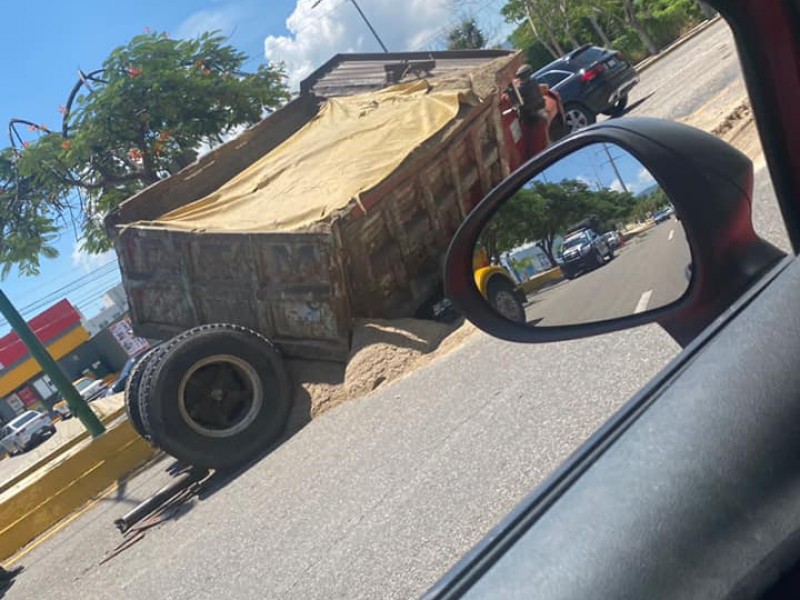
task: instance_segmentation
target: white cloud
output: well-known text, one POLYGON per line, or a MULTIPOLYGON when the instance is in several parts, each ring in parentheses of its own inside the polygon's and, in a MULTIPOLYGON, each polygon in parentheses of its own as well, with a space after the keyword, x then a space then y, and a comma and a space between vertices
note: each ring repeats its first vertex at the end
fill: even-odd
MULTIPOLYGON (((656 182, 651 173, 646 168, 642 167, 642 169, 638 172, 636 180, 632 181, 626 181, 625 186, 630 193, 637 194, 647 189, 656 183, 656 182)), ((615 179, 610 186, 610 190, 617 192, 625 191, 619 180, 615 179)))
POLYGON ((642 167, 637 176, 637 185, 638 187, 636 191, 642 191, 655 184, 656 184, 656 181, 650 172, 644 167, 642 167))
POLYGON ((243 12, 240 7, 230 5, 222 8, 202 10, 195 12, 181 22, 174 33, 175 39, 188 39, 195 38, 206 32, 218 31, 223 35, 228 36, 232 34, 236 27, 237 22, 243 18, 243 12))
MULTIPOLYGON (((337 53, 366 52, 381 52, 380 47, 361 18, 350 0, 323 0, 313 9, 314 0, 298 0, 297 6, 285 24, 291 36, 267 36, 264 44, 266 58, 272 62, 282 62, 286 65, 291 89, 298 89, 300 81, 337 53)), ((359 0, 359 5, 389 50, 396 52, 431 49, 440 44, 444 33, 458 16, 453 10, 452 0, 409 0, 403 3, 392 0, 359 0)))
POLYGON ((80 247, 80 243, 76 242, 73 248, 71 255, 72 262, 75 267, 81 270, 85 273, 91 273, 111 261, 116 259, 116 254, 112 249, 101 254, 90 254, 84 251, 80 247))

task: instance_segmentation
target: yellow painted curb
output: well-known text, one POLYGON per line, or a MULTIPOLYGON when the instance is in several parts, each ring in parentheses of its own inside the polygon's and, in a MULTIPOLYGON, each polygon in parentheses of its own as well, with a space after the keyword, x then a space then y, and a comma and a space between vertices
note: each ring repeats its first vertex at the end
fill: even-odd
POLYGON ((642 234, 651 229, 656 225, 653 221, 648 221, 645 225, 632 229, 626 231, 620 232, 623 241, 627 243, 635 237, 642 234))
POLYGON ((528 294, 540 289, 549 283, 560 280, 563 276, 560 266, 543 272, 520 284, 524 291, 528 294))
MULTIPOLYGON (((26 469, 10 479, 0 484, 0 494, 13 487, 18 483, 45 466, 58 457, 85 440, 89 437, 89 433, 85 431, 69 440, 36 462, 26 469)), ((100 418, 101 422, 105 425, 114 421, 125 413, 124 405, 121 409, 118 409, 100 418)))
POLYGON ((136 433, 126 420, 93 441, 12 498, 0 504, 0 560, 4 560, 117 481, 154 456, 158 452, 136 433))

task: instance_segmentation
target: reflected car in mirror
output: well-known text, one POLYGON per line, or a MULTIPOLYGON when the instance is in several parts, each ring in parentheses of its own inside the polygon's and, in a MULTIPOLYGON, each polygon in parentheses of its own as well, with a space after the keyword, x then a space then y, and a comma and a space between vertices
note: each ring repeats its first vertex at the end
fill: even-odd
POLYGON ((524 183, 488 220, 476 245, 492 265, 505 265, 510 272, 523 274, 520 283, 527 292, 521 304, 525 311, 522 318, 518 315, 520 303, 513 304, 511 290, 503 296, 502 311, 494 297, 482 292, 497 313, 514 322, 526 322, 529 326, 548 327, 597 322, 624 317, 667 306, 680 298, 690 286, 684 271, 691 258, 688 242, 680 226, 661 231, 651 230, 658 221, 647 218, 655 211, 669 219, 669 198, 649 171, 627 151, 615 144, 600 143, 589 145, 562 159, 524 183), (540 249, 549 260, 548 269, 559 269, 560 276, 538 284, 539 273, 528 269, 530 245, 540 249), (630 243, 616 254, 614 249, 598 231, 625 231, 630 243))

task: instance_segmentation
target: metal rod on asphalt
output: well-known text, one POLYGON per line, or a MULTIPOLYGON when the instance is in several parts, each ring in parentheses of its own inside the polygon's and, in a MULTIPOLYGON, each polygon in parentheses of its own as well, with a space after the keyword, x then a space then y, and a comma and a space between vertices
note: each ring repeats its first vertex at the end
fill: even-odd
MULTIPOLYGON (((356 1, 357 0, 350 0, 373 35, 385 53, 389 53, 387 48, 370 22, 356 1)), ((319 5, 322 0, 316 0, 312 6, 312 9, 319 5)))
POLYGON ((59 365, 48 352, 44 344, 39 340, 23 318, 4 293, 0 289, 0 312, 28 349, 31 355, 38 363, 45 374, 49 376, 51 380, 68 404, 70 410, 81 422, 93 437, 97 437, 105 432, 105 428, 95 414, 88 406, 59 365))
POLYGON ((152 496, 135 507, 122 517, 114 521, 115 525, 121 533, 126 533, 134 525, 152 513, 180 491, 201 480, 208 475, 208 469, 202 469, 192 468, 177 477, 175 481, 169 484, 158 491, 152 496))

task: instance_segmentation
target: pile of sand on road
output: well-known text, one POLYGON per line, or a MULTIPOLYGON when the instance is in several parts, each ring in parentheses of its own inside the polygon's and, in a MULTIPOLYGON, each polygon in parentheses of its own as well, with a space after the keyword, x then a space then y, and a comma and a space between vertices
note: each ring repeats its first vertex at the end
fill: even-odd
POLYGON ((321 361, 293 360, 286 361, 295 389, 294 399, 299 412, 306 417, 313 417, 346 401, 360 397, 425 365, 437 356, 444 354, 463 344, 476 330, 470 323, 452 325, 431 321, 407 318, 395 320, 359 320, 354 322, 350 355, 347 364, 321 361))

